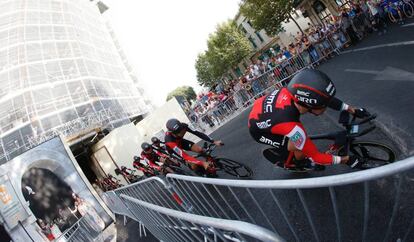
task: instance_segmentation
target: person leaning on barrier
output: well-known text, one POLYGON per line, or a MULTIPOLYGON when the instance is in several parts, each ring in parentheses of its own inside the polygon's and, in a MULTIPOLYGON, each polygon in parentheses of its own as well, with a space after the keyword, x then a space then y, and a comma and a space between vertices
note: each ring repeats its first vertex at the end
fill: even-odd
POLYGON ((314 144, 308 136, 300 120, 301 115, 307 113, 311 113, 317 116, 323 114, 327 107, 340 111, 345 110, 361 118, 370 115, 363 109, 358 109, 346 104, 340 100, 334 97, 336 90, 334 84, 326 74, 320 71, 311 69, 304 69, 292 78, 288 86, 256 100, 250 113, 248 124, 250 134, 257 142, 269 145, 275 147, 284 163, 279 165, 286 168, 293 168, 298 164, 302 164, 311 161, 321 166, 317 166, 322 169, 324 165, 347 164, 354 167, 361 163, 356 156, 337 156, 319 152, 314 144))

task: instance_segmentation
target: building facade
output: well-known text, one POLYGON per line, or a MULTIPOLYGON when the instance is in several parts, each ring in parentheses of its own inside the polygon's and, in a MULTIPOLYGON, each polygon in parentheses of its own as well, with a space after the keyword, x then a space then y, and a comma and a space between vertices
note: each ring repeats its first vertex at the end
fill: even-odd
POLYGON ((137 88, 138 83, 112 31, 107 24, 95 2, 87 0, 5 0, 0 2, 0 164, 22 153, 28 149, 56 135, 71 137, 98 128, 114 128, 129 122, 131 117, 147 113, 150 106, 144 95, 144 90, 137 88))
POLYGON ((297 9, 299 9, 303 12, 310 18, 313 24, 317 25, 323 23, 324 21, 328 21, 333 17, 339 16, 342 8, 350 7, 350 0, 303 0, 298 4, 297 9))
MULTIPOLYGON (((249 41, 253 49, 253 54, 248 58, 237 66, 235 69, 230 72, 227 78, 232 79, 236 76, 240 76, 244 71, 249 63, 253 60, 260 58, 271 48, 277 49, 288 46, 292 42, 294 41, 294 38, 300 30, 294 22, 290 20, 286 21, 282 24, 283 31, 279 33, 275 36, 269 36, 264 29, 258 30, 254 29, 249 19, 248 19, 240 13, 235 16, 235 21, 240 30, 244 33, 246 37, 249 41)), ((304 17, 300 10, 295 10, 292 15, 297 23, 298 23, 302 30, 306 30, 309 26, 310 20, 308 17, 304 17)))

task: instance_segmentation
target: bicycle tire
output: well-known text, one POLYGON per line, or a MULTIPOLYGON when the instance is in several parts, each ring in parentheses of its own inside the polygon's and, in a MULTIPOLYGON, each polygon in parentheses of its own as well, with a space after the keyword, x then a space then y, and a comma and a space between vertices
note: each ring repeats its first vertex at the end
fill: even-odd
POLYGON ((216 158, 215 161, 219 168, 221 169, 228 174, 239 178, 248 178, 252 176, 253 175, 253 171, 247 166, 239 162, 230 159, 224 158, 216 158))
POLYGON ((409 18, 410 18, 414 17, 414 9, 412 5, 413 4, 408 3, 404 3, 403 7, 402 8, 405 16, 409 18))
POLYGON ((388 16, 390 20, 392 23, 396 23, 397 21, 397 20, 392 13, 393 12, 388 12, 388 16))
MULTIPOLYGON (((386 145, 380 143, 368 141, 363 141, 359 142, 355 142, 351 144, 350 151, 351 154, 360 156, 367 161, 362 165, 361 169, 368 169, 377 167, 391 163, 396 160, 396 154, 394 150, 386 145), (370 154, 374 149, 380 150, 388 156, 379 158, 370 154)), ((344 155, 343 146, 338 151, 338 155, 344 155)))

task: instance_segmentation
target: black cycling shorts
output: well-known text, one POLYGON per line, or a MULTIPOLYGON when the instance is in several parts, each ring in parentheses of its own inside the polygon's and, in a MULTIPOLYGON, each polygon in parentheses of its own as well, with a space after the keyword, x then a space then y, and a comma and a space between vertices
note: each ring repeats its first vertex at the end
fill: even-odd
POLYGON ((276 162, 280 161, 284 162, 288 159, 289 155, 288 146, 288 142, 289 138, 285 136, 279 135, 274 134, 266 132, 260 132, 258 129, 252 128, 249 129, 250 134, 257 142, 265 144, 272 146, 274 151, 277 153, 280 158, 276 162))
POLYGON ((188 151, 191 151, 191 148, 194 144, 194 142, 184 139, 181 142, 182 147, 181 148, 188 151))

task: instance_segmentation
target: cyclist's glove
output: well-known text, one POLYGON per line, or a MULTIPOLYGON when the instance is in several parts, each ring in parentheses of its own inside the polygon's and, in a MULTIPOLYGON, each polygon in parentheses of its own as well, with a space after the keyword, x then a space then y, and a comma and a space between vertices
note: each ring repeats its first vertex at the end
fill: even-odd
POLYGON ((365 118, 370 116, 370 113, 364 108, 359 108, 355 109, 355 116, 358 118, 365 118))
POLYGON ((361 167, 363 163, 363 159, 361 157, 357 156, 352 155, 354 156, 350 156, 348 161, 349 162, 345 163, 353 169, 359 168, 361 167))

